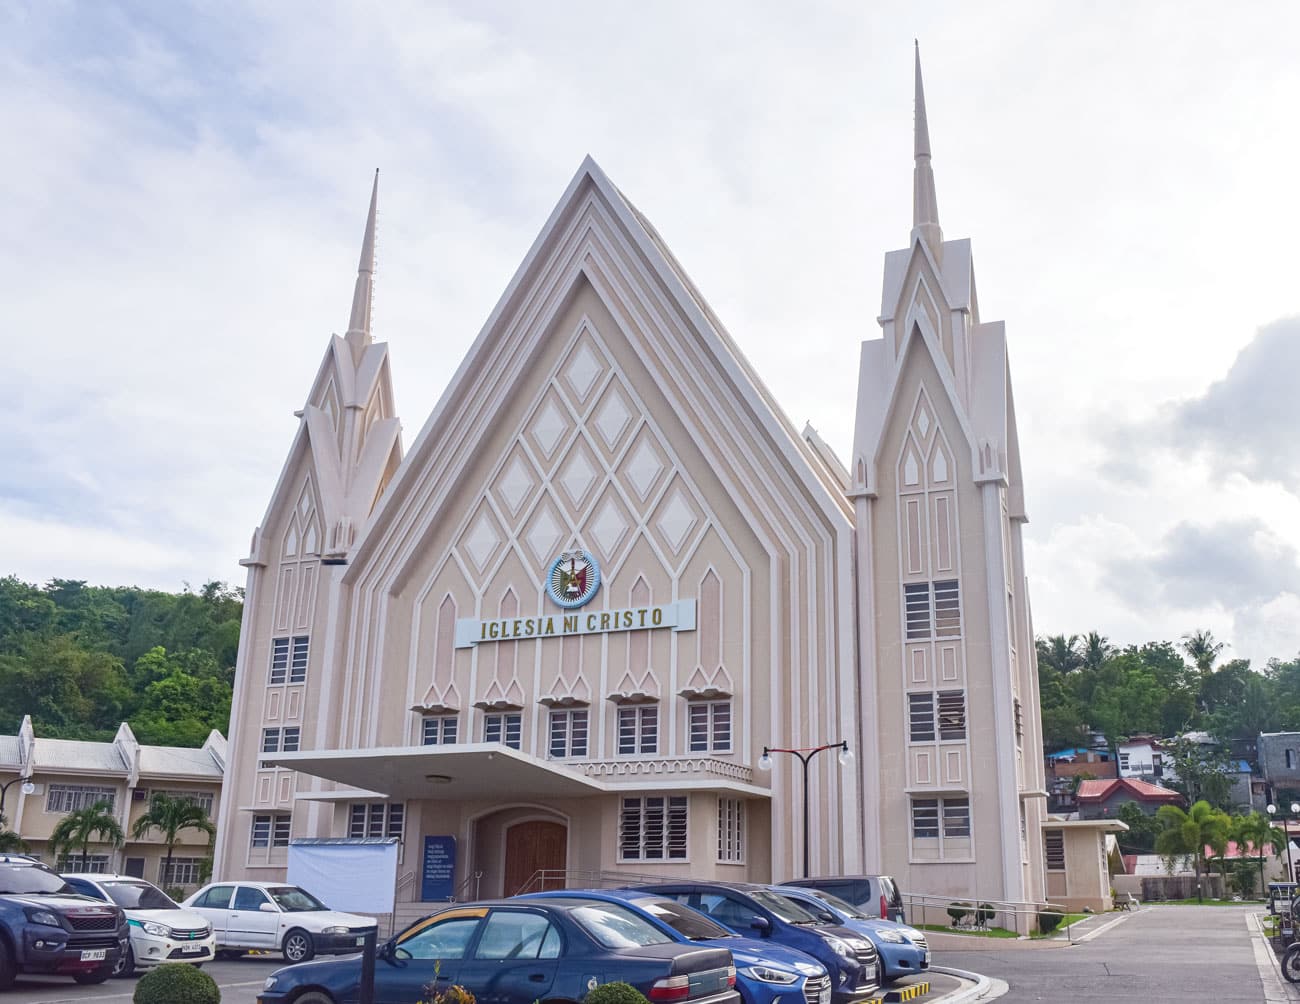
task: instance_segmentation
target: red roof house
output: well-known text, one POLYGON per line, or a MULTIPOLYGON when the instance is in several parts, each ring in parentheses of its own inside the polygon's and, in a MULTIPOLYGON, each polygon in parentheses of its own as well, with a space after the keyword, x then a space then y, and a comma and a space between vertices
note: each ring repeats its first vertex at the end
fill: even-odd
POLYGON ((1127 802, 1134 802, 1148 815, 1154 814, 1161 805, 1168 804, 1181 805, 1184 800, 1180 794, 1156 784, 1133 778, 1117 778, 1113 779, 1089 779, 1081 782, 1077 794, 1080 819, 1112 818, 1117 816, 1120 808, 1127 802))

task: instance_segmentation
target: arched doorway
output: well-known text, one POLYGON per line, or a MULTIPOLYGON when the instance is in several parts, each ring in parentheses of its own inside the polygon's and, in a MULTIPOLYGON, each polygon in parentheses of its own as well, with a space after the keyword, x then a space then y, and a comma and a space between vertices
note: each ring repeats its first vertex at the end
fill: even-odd
POLYGON ((562 876, 567 864, 567 826, 562 823, 540 819, 532 819, 515 823, 506 829, 504 862, 503 889, 506 896, 516 895, 528 886, 527 891, 562 888, 566 885, 562 876), (530 882, 539 870, 557 873, 550 881, 530 882))

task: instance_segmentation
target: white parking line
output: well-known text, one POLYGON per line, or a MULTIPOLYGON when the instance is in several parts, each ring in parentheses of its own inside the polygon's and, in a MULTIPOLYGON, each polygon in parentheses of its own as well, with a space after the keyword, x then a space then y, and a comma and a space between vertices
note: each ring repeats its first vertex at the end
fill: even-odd
POLYGON ((1102 934, 1121 923, 1129 919, 1129 915, 1120 915, 1114 919, 1103 924, 1076 939, 1076 944, 1087 942, 1098 937, 1102 934))

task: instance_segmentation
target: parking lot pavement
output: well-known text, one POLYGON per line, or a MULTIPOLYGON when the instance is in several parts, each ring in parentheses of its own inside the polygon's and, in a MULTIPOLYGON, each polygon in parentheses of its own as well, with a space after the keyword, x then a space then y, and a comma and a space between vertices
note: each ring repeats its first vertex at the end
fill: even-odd
MULTIPOLYGON (((124 979, 112 979, 98 986, 80 986, 67 977, 37 977, 19 976, 11 991, 0 996, 4 1004, 69 1004, 91 1001, 113 1004, 131 1004, 138 976, 124 979)), ((230 961, 217 961, 203 965, 203 970, 214 978, 220 988, 222 1004, 254 1004, 266 976, 285 964, 279 954, 271 956, 259 956, 230 961)))
POLYGON ((1217 1004, 1255 1004, 1268 999, 1257 965, 1248 916, 1260 907, 1149 906, 1124 916, 1122 923, 1100 930, 1096 937, 1077 945, 1012 942, 1005 948, 976 951, 943 950, 941 964, 979 972, 1006 982, 1010 988, 1000 1000, 1009 1004, 1025 1004, 1029 1002, 1086 1000, 1164 1004, 1211 1001, 1217 1004))

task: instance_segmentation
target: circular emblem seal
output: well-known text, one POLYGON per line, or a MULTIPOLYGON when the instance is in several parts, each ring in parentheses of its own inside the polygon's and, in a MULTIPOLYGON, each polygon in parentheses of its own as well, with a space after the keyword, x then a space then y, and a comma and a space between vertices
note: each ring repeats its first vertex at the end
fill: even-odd
POLYGON ((552 601, 565 608, 580 607, 592 599, 601 584, 599 567, 594 557, 584 550, 577 549, 562 553, 551 565, 546 578, 546 590, 552 601))

